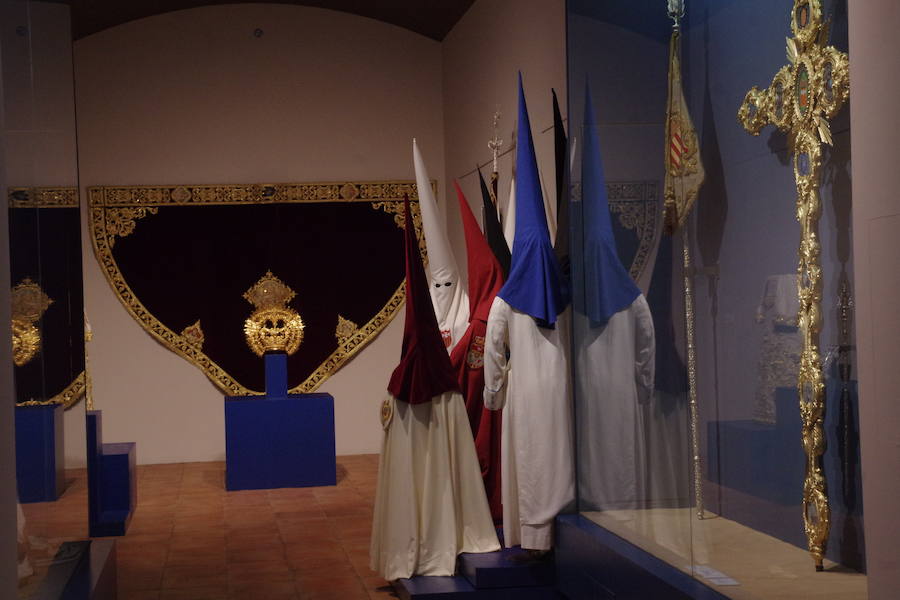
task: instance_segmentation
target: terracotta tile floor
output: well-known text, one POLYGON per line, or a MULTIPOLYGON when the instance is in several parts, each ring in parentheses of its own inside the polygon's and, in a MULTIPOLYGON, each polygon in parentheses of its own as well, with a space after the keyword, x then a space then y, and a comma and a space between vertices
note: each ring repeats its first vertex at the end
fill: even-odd
MULTIPOLYGON (((225 492, 223 462, 150 465, 138 466, 138 505, 126 536, 117 539, 119 600, 212 600, 223 599, 368 600, 396 598, 389 584, 368 569, 368 549, 378 464, 378 455, 338 456, 338 485, 333 487, 279 489, 225 492)), ((38 581, 48 559, 62 541, 87 537, 86 472, 68 471, 69 486, 58 502, 23 505, 31 537, 36 544, 31 553, 38 581)))

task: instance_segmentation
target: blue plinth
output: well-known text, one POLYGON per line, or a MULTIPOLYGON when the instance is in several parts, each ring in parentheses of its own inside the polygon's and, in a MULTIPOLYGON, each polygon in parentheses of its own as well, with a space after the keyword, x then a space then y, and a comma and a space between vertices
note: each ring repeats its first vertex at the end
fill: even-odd
POLYGON ((464 553, 459 556, 458 571, 475 587, 481 589, 519 587, 552 586, 556 585, 555 566, 552 560, 547 560, 532 562, 517 562, 514 558, 526 552, 518 546, 510 548, 505 548, 497 552, 481 553, 464 553))
POLYGON ((119 536, 125 535, 136 505, 136 443, 102 443, 102 416, 100 411, 86 411, 86 418, 89 536, 94 537, 119 536))
POLYGON ((266 396, 270 398, 283 398, 287 397, 287 354, 283 352, 272 352, 264 354, 266 396))
POLYGON ((329 394, 309 394, 287 395, 283 397, 253 396, 225 397, 226 459, 226 489, 231 490, 336 485, 336 465, 333 397, 329 394))
POLYGON ((15 413, 16 472, 19 500, 23 503, 54 501, 62 494, 65 485, 64 476, 63 406, 59 404, 38 406, 16 406, 15 413))

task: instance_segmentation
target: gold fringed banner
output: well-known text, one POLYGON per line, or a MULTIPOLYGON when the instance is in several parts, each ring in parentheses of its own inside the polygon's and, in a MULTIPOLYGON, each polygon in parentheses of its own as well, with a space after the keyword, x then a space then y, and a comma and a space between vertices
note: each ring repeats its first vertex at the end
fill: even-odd
POLYGON ((424 243, 415 182, 401 181, 225 185, 109 186, 88 188, 91 238, 97 259, 116 296, 142 328, 163 345, 199 368, 227 395, 262 394, 262 361, 247 348, 242 324, 253 308, 241 295, 269 270, 298 292, 293 304, 306 324, 304 343, 289 360, 290 393, 311 393, 378 335, 402 307, 405 296, 402 247, 403 197, 408 194, 423 257, 424 243))

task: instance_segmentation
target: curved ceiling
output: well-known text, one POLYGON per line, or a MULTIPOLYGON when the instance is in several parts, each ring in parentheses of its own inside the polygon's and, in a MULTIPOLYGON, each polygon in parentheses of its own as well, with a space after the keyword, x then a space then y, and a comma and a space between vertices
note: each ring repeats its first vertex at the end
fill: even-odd
MULTIPOLYGON (((405 28, 440 42, 475 1, 473 0, 443 0, 428 2, 420 0, 296 0, 276 3, 301 5, 341 11, 375 19, 405 28)), ((134 20, 167 12, 203 6, 236 3, 218 0, 70 0, 74 40, 78 39, 111 27, 134 20)), ((244 3, 273 3, 273 0, 244 0, 244 3)))

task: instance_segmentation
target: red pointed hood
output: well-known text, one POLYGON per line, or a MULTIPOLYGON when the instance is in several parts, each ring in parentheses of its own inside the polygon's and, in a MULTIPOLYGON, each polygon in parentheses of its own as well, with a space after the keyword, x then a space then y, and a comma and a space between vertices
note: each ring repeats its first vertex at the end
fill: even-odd
POLYGON ((402 347, 402 357, 390 380, 388 390, 396 399, 413 404, 428 402, 445 392, 459 389, 456 377, 440 333, 429 293, 428 286, 411 215, 408 196, 405 200, 406 318, 402 347))
POLYGON ((483 234, 472 212, 468 202, 456 181, 454 182, 460 206, 460 211, 464 228, 467 252, 470 313, 470 322, 476 319, 487 321, 491 305, 497 293, 503 285, 503 274, 499 263, 483 234))

